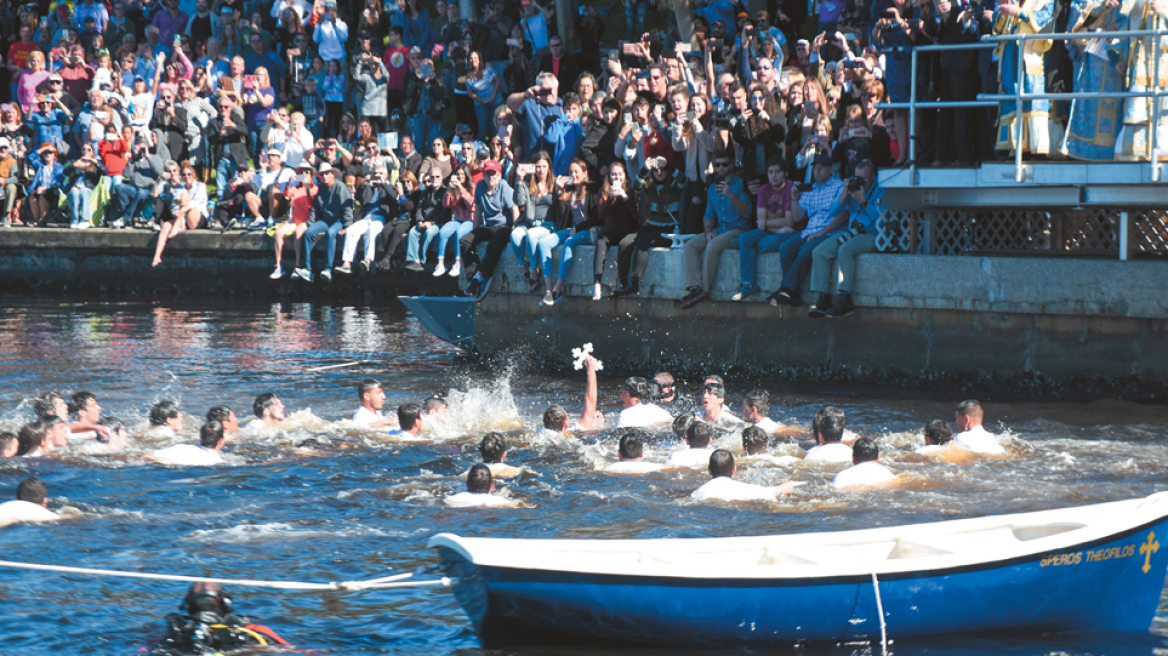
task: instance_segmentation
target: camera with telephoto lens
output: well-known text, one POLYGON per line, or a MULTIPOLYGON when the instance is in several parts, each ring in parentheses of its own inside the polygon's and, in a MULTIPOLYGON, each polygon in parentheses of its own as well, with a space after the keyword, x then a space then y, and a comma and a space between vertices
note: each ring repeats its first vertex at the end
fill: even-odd
POLYGON ((730 129, 733 122, 731 113, 725 112, 717 112, 713 118, 713 126, 717 129, 730 129))
POLYGON ((853 221, 848 230, 837 237, 837 244, 842 245, 857 235, 866 234, 866 229, 863 224, 853 221))
POLYGON ((853 176, 846 181, 846 191, 850 194, 862 189, 864 185, 864 179, 858 176, 853 176))

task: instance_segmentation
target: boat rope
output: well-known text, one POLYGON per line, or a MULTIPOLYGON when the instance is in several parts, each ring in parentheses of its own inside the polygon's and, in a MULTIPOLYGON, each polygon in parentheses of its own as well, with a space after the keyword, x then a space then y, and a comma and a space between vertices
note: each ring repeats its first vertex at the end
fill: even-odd
POLYGON ((405 573, 387 576, 365 581, 350 581, 319 583, 272 581, 195 576, 158 574, 17 562, 0 560, 0 567, 56 572, 60 573, 141 579, 163 581, 216 583, 226 585, 296 591, 356 591, 379 589, 438 586, 450 588, 456 584, 456 580, 449 577, 442 577, 436 580, 418 581, 404 581, 414 575, 405 573))
POLYGON ((887 640, 886 625, 883 611, 878 579, 874 571, 871 576, 875 593, 878 615, 879 613, 881 637, 882 656, 887 656, 887 640))

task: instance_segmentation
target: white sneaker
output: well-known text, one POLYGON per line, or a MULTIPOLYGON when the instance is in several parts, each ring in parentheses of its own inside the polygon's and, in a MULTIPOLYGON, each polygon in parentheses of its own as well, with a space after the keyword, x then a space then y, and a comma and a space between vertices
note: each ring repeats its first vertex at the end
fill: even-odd
POLYGON ((458 277, 461 272, 460 262, 456 261, 447 274, 451 277, 458 277))
POLYGON ((320 275, 323 279, 330 281, 332 280, 332 272, 329 268, 325 268, 320 275))
POLYGON ((284 273, 283 268, 278 266, 274 270, 269 277, 273 280, 277 280, 283 277, 284 273))
POLYGON ((432 274, 435 277, 440 277, 446 273, 445 267, 443 263, 438 263, 432 274))

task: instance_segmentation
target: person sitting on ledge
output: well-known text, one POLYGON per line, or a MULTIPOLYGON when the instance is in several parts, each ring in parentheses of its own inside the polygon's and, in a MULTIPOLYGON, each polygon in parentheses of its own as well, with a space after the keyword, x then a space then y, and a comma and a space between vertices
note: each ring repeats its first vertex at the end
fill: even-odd
POLYGON ((709 465, 710 451, 709 447, 714 431, 712 424, 696 421, 688 427, 686 437, 688 449, 676 451, 670 455, 667 464, 674 467, 702 468, 709 465))
POLYGON ((464 508, 473 507, 507 507, 514 508, 523 507, 520 502, 491 494, 494 488, 494 484, 490 469, 487 465, 480 463, 471 467, 466 478, 466 491, 446 497, 444 502, 447 506, 464 508))
POLYGON ((812 251, 812 262, 810 290, 819 296, 808 312, 808 316, 814 318, 843 318, 855 312, 852 294, 855 283, 856 258, 859 254, 875 251, 877 224, 882 206, 883 190, 877 183, 878 173, 876 165, 869 160, 862 160, 855 167, 856 176, 847 183, 845 194, 841 198, 841 209, 849 215, 846 231, 821 243, 812 251), (831 281, 837 281, 835 298, 830 295, 831 281))
POLYGON ((741 177, 732 174, 733 154, 721 151, 713 158, 714 182, 709 189, 705 215, 703 219, 704 233, 690 239, 684 247, 685 283, 688 294, 678 301, 680 309, 690 309, 700 302, 708 299, 713 289, 722 254, 727 249, 738 249, 738 238, 749 228, 751 204, 750 194, 741 177))
POLYGON ((956 411, 956 428, 960 431, 953 439, 956 446, 975 453, 991 455, 1005 455, 1006 451, 997 440, 995 436, 984 429, 982 424, 984 415, 983 409, 979 402, 971 399, 961 402, 956 411))
POLYGON ((785 481, 779 485, 766 487, 733 480, 736 470, 734 456, 728 450, 718 449, 710 456, 708 466, 712 480, 702 485, 689 496, 696 500, 749 501, 754 500, 773 500, 780 496, 789 494, 802 483, 785 481))
POLYGON ((852 448, 853 456, 853 466, 839 473, 833 478, 832 487, 837 490, 861 487, 886 486, 897 478, 890 470, 879 462, 879 449, 875 440, 869 437, 864 437, 857 440, 852 448))
POLYGON ((602 472, 617 474, 644 474, 658 471, 664 468, 663 464, 643 461, 644 443, 649 434, 643 429, 637 428, 617 430, 622 433, 618 446, 619 462, 613 463, 604 468, 602 472))
POLYGON ((793 217, 795 222, 807 221, 807 227, 800 232, 790 233, 778 247, 783 277, 780 288, 767 298, 772 307, 781 304, 792 306, 803 305, 798 291, 811 264, 812 253, 816 247, 845 225, 847 213, 841 208, 847 194, 845 183, 834 176, 832 156, 821 153, 815 157, 812 170, 814 181, 810 190, 803 192, 797 187, 793 193, 793 217))
POLYGON ((741 285, 739 290, 730 300, 738 302, 761 291, 757 284, 757 258, 759 254, 775 251, 796 232, 792 208, 794 204, 792 197, 795 186, 794 182, 788 179, 786 166, 781 157, 777 156, 767 163, 768 183, 759 189, 757 205, 757 229, 750 230, 739 237, 740 277, 741 285))
MULTIPOLYGON (((520 467, 516 467, 503 463, 507 455, 506 443, 502 435, 496 432, 486 434, 479 444, 478 448, 484 464, 490 469, 493 479, 508 479, 518 477, 524 470, 520 467)), ((469 474, 469 469, 460 476, 465 479, 469 474)))
POLYGON ((819 445, 807 451, 803 460, 810 462, 835 463, 846 463, 854 461, 851 447, 841 442, 843 436, 846 417, 842 410, 834 406, 827 406, 814 417, 812 424, 812 434, 819 445))

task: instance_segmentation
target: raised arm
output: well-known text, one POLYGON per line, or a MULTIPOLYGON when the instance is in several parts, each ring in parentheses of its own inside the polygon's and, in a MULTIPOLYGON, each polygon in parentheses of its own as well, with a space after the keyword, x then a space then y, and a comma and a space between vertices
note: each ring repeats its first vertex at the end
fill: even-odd
POLYGON ((598 395, 598 389, 596 373, 597 360, 589 354, 585 359, 586 381, 584 407, 578 424, 585 430, 594 430, 596 427, 598 395))

